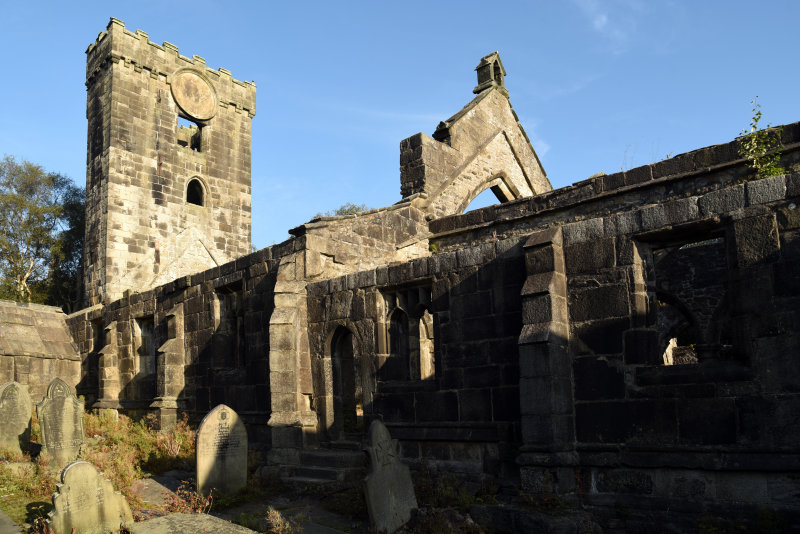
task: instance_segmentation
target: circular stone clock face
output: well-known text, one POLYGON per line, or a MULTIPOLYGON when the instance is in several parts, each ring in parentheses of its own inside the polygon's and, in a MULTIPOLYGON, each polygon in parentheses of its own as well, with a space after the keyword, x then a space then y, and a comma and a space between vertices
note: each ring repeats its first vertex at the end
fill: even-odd
POLYGON ((171 90, 174 98, 180 109, 192 118, 199 120, 206 120, 212 118, 216 111, 217 101, 215 91, 208 81, 194 71, 187 70, 180 72, 174 76, 171 82, 171 90))

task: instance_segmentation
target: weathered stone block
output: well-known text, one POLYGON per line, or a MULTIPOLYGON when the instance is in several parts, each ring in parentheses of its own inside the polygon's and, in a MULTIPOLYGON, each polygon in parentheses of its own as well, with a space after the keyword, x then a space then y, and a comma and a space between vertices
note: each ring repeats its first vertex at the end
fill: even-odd
POLYGON ((563 264, 563 253, 561 247, 547 246, 542 246, 535 248, 527 248, 525 255, 525 266, 528 274, 545 273, 560 269, 563 264))
POLYGON ((597 218, 571 223, 563 225, 563 239, 565 245, 583 243, 588 241, 602 238, 604 235, 604 223, 603 218, 597 218))
POLYGON ((625 316, 628 314, 628 300, 626 287, 622 285, 607 285, 598 287, 586 288, 573 291, 570 296, 569 312, 571 320, 576 322, 625 316))
POLYGON ((719 190, 710 192, 704 195, 698 199, 699 214, 703 217, 709 217, 715 215, 727 213, 735 210, 744 208, 745 204, 745 187, 742 183, 737 185, 729 186, 719 190))
POLYGON ((576 245, 568 246, 564 248, 565 261, 567 274, 573 274, 590 273, 602 269, 614 267, 616 257, 615 244, 615 240, 611 238, 603 238, 594 240, 576 245))
POLYGON ((762 204, 784 199, 786 195, 785 176, 781 175, 754 180, 747 182, 746 187, 747 205, 753 205, 762 204))
POLYGON ((734 222, 734 234, 737 264, 739 268, 745 268, 764 263, 769 263, 778 259, 780 250, 775 215, 771 213, 764 216, 742 219, 734 222))

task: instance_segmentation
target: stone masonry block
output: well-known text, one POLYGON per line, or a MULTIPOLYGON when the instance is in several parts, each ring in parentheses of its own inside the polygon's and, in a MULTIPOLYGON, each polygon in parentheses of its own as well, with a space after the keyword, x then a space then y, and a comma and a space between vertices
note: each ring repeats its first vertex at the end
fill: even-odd
POLYGON ((628 314, 628 300, 626 287, 622 285, 606 285, 598 287, 586 288, 572 293, 570 301, 570 310, 571 320, 578 322, 615 317, 620 317, 628 314))
POLYGON ((549 342, 524 345, 521 345, 519 349, 520 355, 520 376, 526 378, 561 376, 568 376, 571 372, 571 359, 564 346, 563 343, 549 342))
POLYGON ((614 239, 610 238, 602 238, 579 244, 565 247, 564 250, 566 269, 567 274, 575 274, 596 272, 601 269, 614 267, 616 258, 615 245, 614 239))
POLYGON ((527 324, 523 324, 519 339, 521 345, 534 343, 533 344, 544 342, 564 343, 568 336, 568 330, 566 322, 549 321, 545 323, 527 324))
POLYGON ((776 220, 774 213, 758 217, 752 217, 735 221, 734 226, 734 234, 736 249, 737 265, 741 268, 746 268, 762 263, 772 262, 778 259, 780 250, 776 220))
POLYGON ((669 222, 668 214, 665 205, 660 204, 643 208, 640 211, 642 223, 642 229, 646 231, 661 228, 667 226, 669 222))
POLYGON ((707 193, 698 199, 698 205, 701 217, 709 217, 714 215, 727 213, 745 207, 745 187, 742 183, 707 193))
POLYGON ((536 295, 544 293, 552 293, 558 295, 566 295, 566 278, 563 274, 556 272, 542 272, 544 273, 532 274, 527 277, 520 294, 524 296, 536 295))
POLYGON ((604 234, 604 225, 603 218, 598 217, 596 218, 567 224, 563 225, 564 245, 582 243, 592 240, 602 238, 604 234))
POLYGON ((535 248, 526 248, 525 259, 526 270, 528 274, 547 273, 554 271, 561 271, 564 265, 563 252, 562 247, 543 245, 535 248))
POLYGON ((786 186, 787 190, 786 192, 787 198, 791 198, 795 197, 800 196, 800 173, 795 172, 786 176, 786 186))
POLYGON ((625 181, 625 185, 636 185, 653 179, 653 172, 652 165, 645 165, 624 172, 625 181))
POLYGON ((642 229, 641 214, 639 210, 629 211, 608 216, 604 218, 604 235, 611 237, 626 234, 639 233, 642 229))
POLYGON ((746 184, 747 205, 753 205, 761 204, 784 199, 786 195, 786 187, 785 178, 782 174, 781 176, 774 176, 751 181, 746 184))
POLYGON ((523 245, 524 248, 535 247, 542 245, 549 244, 562 245, 562 229, 558 227, 553 227, 546 230, 536 232, 530 235, 523 245))

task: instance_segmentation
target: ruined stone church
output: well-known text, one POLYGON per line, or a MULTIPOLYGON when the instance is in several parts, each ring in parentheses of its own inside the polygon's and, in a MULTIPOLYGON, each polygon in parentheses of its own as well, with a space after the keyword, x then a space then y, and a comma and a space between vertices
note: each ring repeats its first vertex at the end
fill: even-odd
POLYGON ((464 478, 508 481, 533 494, 555 494, 610 515, 620 506, 657 515, 771 509, 797 517, 800 504, 800 172, 800 122, 782 127, 784 175, 760 178, 739 154, 735 140, 615 174, 601 174, 555 191, 511 105, 498 53, 480 59, 473 99, 429 135, 420 132, 400 142, 400 200, 391 206, 347 216, 317 218, 292 230, 285 242, 251 253, 251 123, 256 114, 256 87, 177 49, 113 19, 87 51, 87 216, 84 279, 86 308, 69 316, 45 306, 0 302, 0 380, 26 383, 35 398, 56 375, 75 387, 91 407, 139 416, 152 411, 166 430, 183 411, 198 419, 221 402, 235 409, 246 423, 249 441, 268 466, 304 480, 344 478, 359 465, 357 450, 371 419, 383 420, 411 466, 421 462, 464 478), (471 200, 488 188, 499 198, 496 205, 464 213, 471 200))

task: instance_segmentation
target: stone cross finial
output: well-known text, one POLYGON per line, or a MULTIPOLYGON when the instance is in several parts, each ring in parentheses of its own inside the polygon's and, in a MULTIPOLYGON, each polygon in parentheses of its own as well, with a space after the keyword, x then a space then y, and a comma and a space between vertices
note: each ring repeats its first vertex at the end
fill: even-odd
POLYGON ((495 51, 481 58, 479 65, 476 68, 478 79, 478 85, 472 90, 476 95, 492 87, 498 87, 505 93, 504 78, 506 72, 500 59, 499 53, 495 51))

